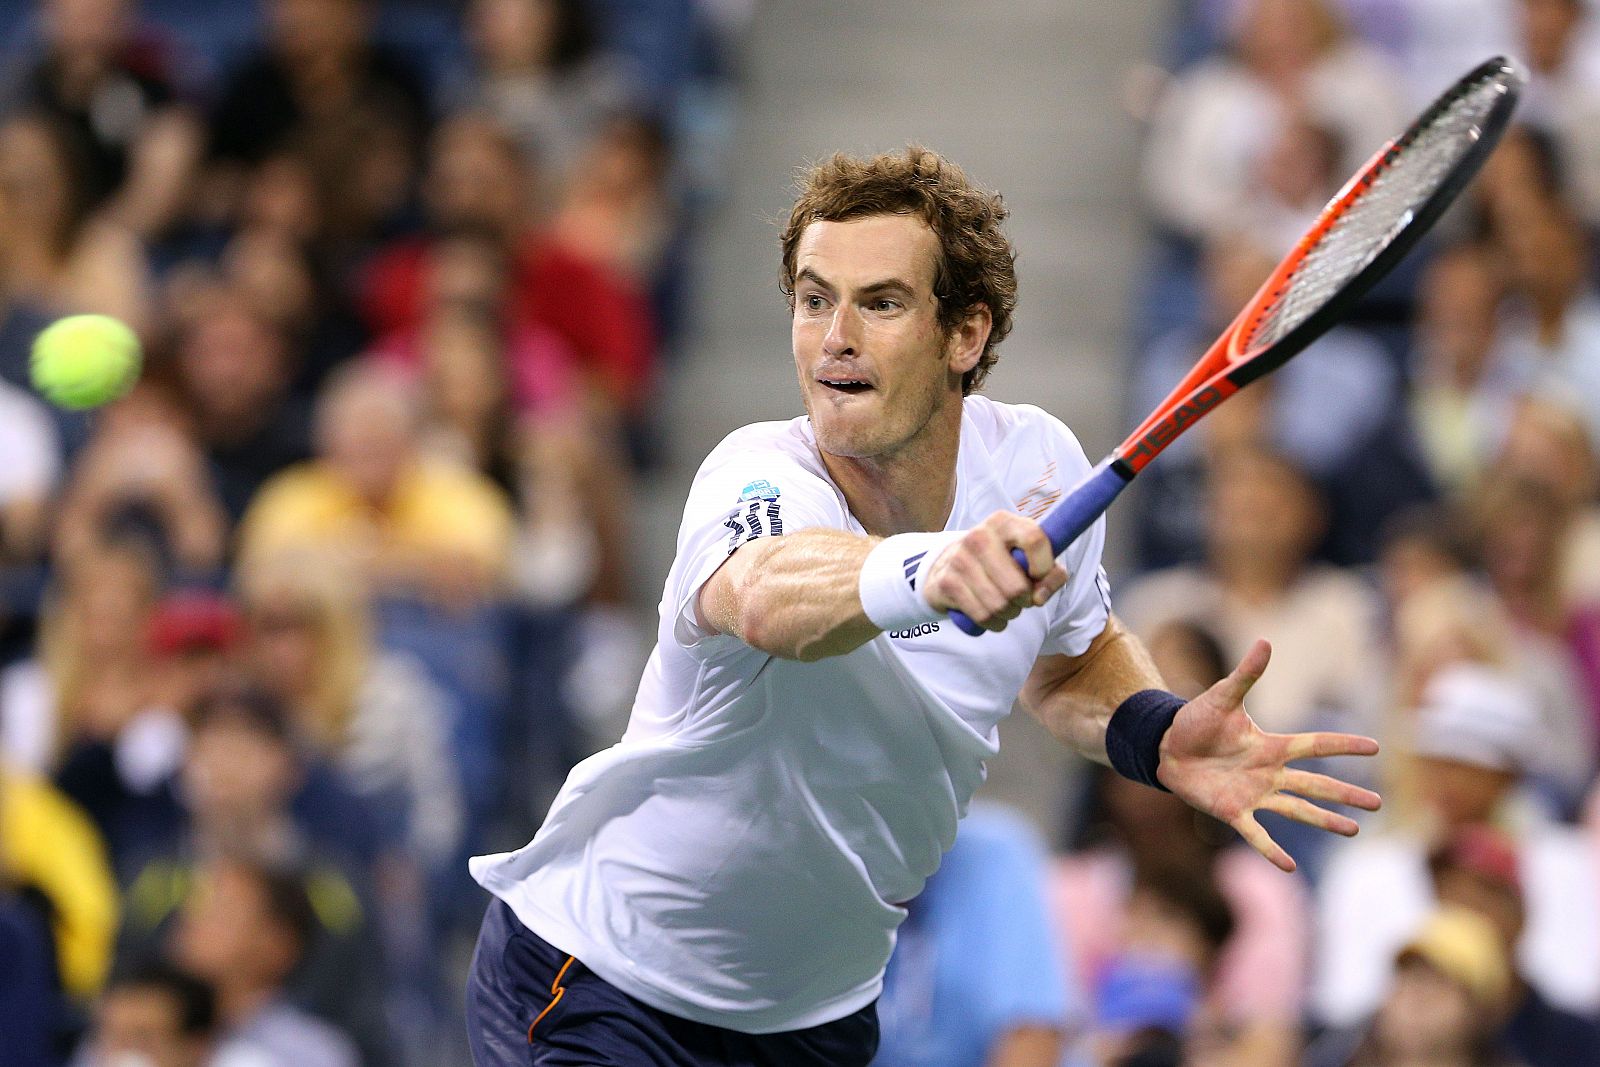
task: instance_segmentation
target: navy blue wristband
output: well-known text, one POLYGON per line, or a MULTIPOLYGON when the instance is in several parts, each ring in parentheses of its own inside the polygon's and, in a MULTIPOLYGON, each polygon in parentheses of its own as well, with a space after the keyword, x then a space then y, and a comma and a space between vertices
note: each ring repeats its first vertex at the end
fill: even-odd
POLYGON ((1153 688, 1135 693, 1120 704, 1109 721, 1106 736, 1106 747, 1111 767, 1124 777, 1167 792, 1157 777, 1160 742, 1186 700, 1172 693, 1153 688))

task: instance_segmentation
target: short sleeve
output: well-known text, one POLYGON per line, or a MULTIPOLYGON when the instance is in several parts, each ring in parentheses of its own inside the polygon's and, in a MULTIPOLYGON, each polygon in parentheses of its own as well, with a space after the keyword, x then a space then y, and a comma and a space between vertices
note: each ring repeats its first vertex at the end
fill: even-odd
POLYGON ((688 495, 677 545, 677 557, 665 591, 674 616, 674 635, 682 647, 709 655, 725 636, 728 643, 738 639, 708 631, 699 623, 696 602, 701 587, 735 550, 755 540, 789 534, 807 528, 849 529, 846 507, 835 487, 798 453, 799 442, 773 440, 771 426, 761 425, 737 432, 721 444, 702 465, 688 495))
MULTIPOLYGON (((1040 654, 1081 655, 1106 627, 1111 613, 1109 583, 1102 564, 1107 520, 1102 516, 1058 557, 1069 575, 1067 584, 1045 608, 1050 614, 1050 625, 1040 654)), ((1046 446, 1063 471, 1089 473, 1091 467, 1079 443, 1064 426, 1052 417, 1044 414, 1046 446)))

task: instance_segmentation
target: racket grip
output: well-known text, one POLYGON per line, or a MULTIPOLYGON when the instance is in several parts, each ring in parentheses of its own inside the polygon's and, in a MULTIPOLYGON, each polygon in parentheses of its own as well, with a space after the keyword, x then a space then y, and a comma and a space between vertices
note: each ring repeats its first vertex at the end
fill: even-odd
MULTIPOLYGON (((1053 554, 1058 556, 1099 518, 1129 483, 1130 479, 1123 476, 1108 460, 1102 463, 1039 523, 1050 540, 1053 554)), ((973 636, 980 636, 985 631, 958 609, 948 613, 953 623, 964 632, 973 636)), ((1012 549, 1012 557, 1024 571, 1028 570, 1026 557, 1021 549, 1012 549)))

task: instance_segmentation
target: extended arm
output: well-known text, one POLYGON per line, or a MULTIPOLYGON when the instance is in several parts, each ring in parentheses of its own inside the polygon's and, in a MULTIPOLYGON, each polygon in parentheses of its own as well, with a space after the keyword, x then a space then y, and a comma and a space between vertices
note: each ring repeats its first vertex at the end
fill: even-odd
POLYGON ((1107 764, 1106 733, 1111 716, 1126 698, 1142 690, 1163 688, 1162 679, 1143 644, 1113 615, 1083 654, 1073 657, 1059 655, 1042 657, 1035 665, 1019 698, 1022 705, 1058 739, 1091 760, 1107 764))
POLYGON ((865 616, 858 592, 860 569, 877 540, 834 529, 811 528, 784 536, 758 539, 737 549, 702 587, 699 597, 700 620, 707 628, 737 637, 753 647, 782 658, 810 661, 850 652, 881 632, 865 616))
MULTIPOLYGON (((813 661, 850 652, 881 632, 869 618, 861 600, 861 573, 870 553, 883 540, 835 529, 811 528, 782 536, 757 539, 738 548, 700 589, 697 607, 702 626, 734 637, 779 658, 813 661)), ((988 630, 1001 630, 1025 608, 1042 604, 1066 583, 1067 573, 1052 557, 1048 540, 1034 521, 1009 512, 998 512, 945 547, 928 566, 923 593, 933 619, 956 607, 988 630), (1008 554, 1013 547, 1024 549, 1031 571, 1025 575, 1008 554)))
MULTIPOLYGON (((1369 738, 1337 733, 1271 734, 1262 731, 1242 708, 1245 695, 1267 666, 1271 647, 1259 640, 1231 674, 1179 709, 1160 737, 1156 776, 1160 784, 1196 808, 1231 826, 1244 840, 1281 869, 1293 871, 1295 862, 1256 821, 1256 811, 1269 811, 1346 837, 1357 833, 1356 821, 1310 802, 1316 799, 1375 811, 1381 802, 1377 794, 1329 776, 1289 767, 1290 761, 1340 755, 1374 755, 1379 746, 1369 738)), ((1041 657, 1023 691, 1021 702, 1058 737, 1088 757, 1107 764, 1106 735, 1122 702, 1141 690, 1160 688, 1161 680, 1142 645, 1114 619, 1080 657, 1041 657)))

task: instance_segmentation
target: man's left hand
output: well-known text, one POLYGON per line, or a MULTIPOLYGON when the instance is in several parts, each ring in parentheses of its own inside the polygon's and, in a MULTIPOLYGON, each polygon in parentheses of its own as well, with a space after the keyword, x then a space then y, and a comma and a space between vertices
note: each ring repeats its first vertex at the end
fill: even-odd
POLYGON ((1377 793, 1329 776, 1288 766, 1291 761, 1341 755, 1374 756, 1379 744, 1369 737, 1337 733, 1270 734, 1261 730, 1243 709, 1243 698, 1268 665, 1270 645, 1259 639, 1232 673, 1181 708, 1161 742, 1157 777, 1165 787, 1194 807, 1226 823, 1274 865, 1293 872, 1297 864, 1255 819, 1256 811, 1266 811, 1345 836, 1353 836, 1359 828, 1354 819, 1311 803, 1315 799, 1375 812, 1382 803, 1377 793))

